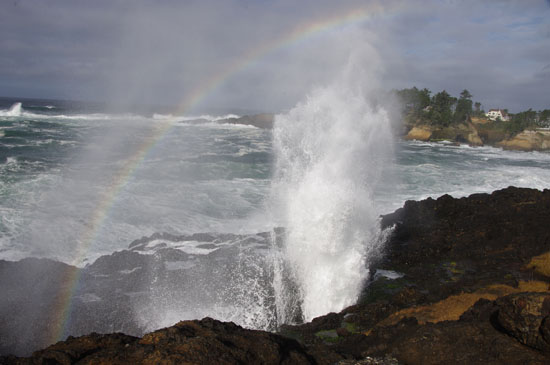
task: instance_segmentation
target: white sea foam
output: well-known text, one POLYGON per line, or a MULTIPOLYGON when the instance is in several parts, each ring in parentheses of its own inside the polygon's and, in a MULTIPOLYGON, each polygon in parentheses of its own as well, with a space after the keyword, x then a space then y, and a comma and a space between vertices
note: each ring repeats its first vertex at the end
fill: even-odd
POLYGON ((198 264, 192 260, 187 260, 189 261, 168 261, 164 262, 165 269, 169 271, 185 270, 190 269, 196 266, 198 264))
POLYGON ((182 127, 197 127, 201 128, 220 129, 258 129, 260 128, 250 125, 246 124, 230 123, 221 123, 212 121, 202 122, 196 122, 189 121, 187 122, 178 122, 175 126, 182 127))
POLYGON ((181 120, 186 121, 201 119, 207 120, 210 121, 218 121, 228 119, 235 119, 240 117, 239 115, 233 114, 228 114, 216 116, 207 114, 201 114, 203 115, 195 116, 185 116, 181 117, 181 120))
POLYGON ((32 105, 29 107, 38 108, 45 108, 50 110, 52 109, 56 109, 56 106, 50 105, 32 105))
POLYGON ((85 303, 89 303, 101 301, 103 299, 97 295, 93 293, 85 293, 85 294, 75 297, 77 299, 85 303))
POLYGON ((235 119, 241 117, 235 114, 215 115, 206 114, 196 115, 181 115, 165 114, 155 113, 152 118, 158 120, 163 120, 184 121, 182 122, 189 121, 203 120, 207 121, 214 122, 227 119, 235 119))
POLYGON ((211 242, 190 241, 174 242, 165 240, 160 239, 156 240, 152 240, 146 245, 145 250, 140 252, 154 254, 156 251, 155 247, 170 247, 181 251, 191 255, 206 255, 219 249, 219 247, 209 248, 202 248, 197 246, 204 245, 211 242))
POLYGON ((17 117, 21 115, 22 111, 22 103, 20 102, 16 102, 7 110, 0 110, 0 116, 9 117, 17 117))
POLYGON ((0 117, 23 117, 35 119, 79 120, 89 121, 98 120, 111 120, 124 119, 128 120, 137 119, 148 119, 137 114, 125 113, 118 114, 98 113, 92 113, 84 114, 80 113, 76 114, 44 114, 27 111, 23 109, 21 102, 16 102, 7 110, 0 110, 0 117))
POLYGON ((374 276, 374 280, 379 279, 377 278, 383 277, 392 280, 398 279, 404 276, 404 274, 395 271, 387 270, 377 269, 374 276))

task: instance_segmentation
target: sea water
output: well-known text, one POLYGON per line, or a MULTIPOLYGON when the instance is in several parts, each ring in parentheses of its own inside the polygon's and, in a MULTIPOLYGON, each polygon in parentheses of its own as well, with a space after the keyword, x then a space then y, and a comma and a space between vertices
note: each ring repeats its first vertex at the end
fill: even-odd
MULTIPOLYGON (((107 113, 89 105, 58 101, 0 99, 0 260, 16 260, 27 257, 45 257, 84 267, 100 256, 126 249, 133 240, 159 233, 179 235, 209 232, 218 237, 209 247, 195 241, 185 241, 173 247, 206 258, 221 251, 232 264, 231 277, 215 277, 214 270, 194 272, 202 274, 202 285, 208 285, 210 274, 215 281, 225 280, 222 298, 205 303, 177 303, 177 297, 164 294, 149 298, 147 315, 139 319, 150 329, 208 315, 255 328, 272 329, 281 324, 309 319, 353 303, 368 269, 368 258, 382 242, 376 227, 378 216, 400 208, 405 201, 450 194, 456 197, 513 186, 543 189, 550 186, 550 153, 541 152, 512 152, 495 148, 435 143, 392 141, 385 110, 359 102, 358 95, 319 90, 312 98, 282 116, 277 116, 274 131, 222 122, 233 115, 180 115, 145 113, 107 113)), ((165 267, 190 275, 199 268, 188 262, 172 262, 165 267)), ((192 281, 186 290, 194 290, 192 281)))
POLYGON ((0 231, 0 258, 13 260, 29 256, 46 257, 81 266, 102 255, 125 248, 135 239, 158 232, 177 234, 203 232, 249 232, 258 230, 248 218, 261 206, 270 184, 271 154, 271 132, 248 126, 215 123, 216 116, 178 117, 160 136, 157 132, 171 116, 91 113, 82 113, 79 107, 59 107, 53 102, 28 101, 17 114, 8 106, 0 112, 0 177, 1 220, 0 231), (80 254, 71 248, 80 244, 91 228, 93 234, 84 253, 80 254), (139 159, 127 171, 121 172, 136 155, 139 159), (104 196, 110 188, 117 191, 104 196))

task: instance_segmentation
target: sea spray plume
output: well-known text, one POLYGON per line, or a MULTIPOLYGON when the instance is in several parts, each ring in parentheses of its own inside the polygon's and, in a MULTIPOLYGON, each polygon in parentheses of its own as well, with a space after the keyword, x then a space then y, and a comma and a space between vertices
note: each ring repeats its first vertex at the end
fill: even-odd
POLYGON ((378 213, 374 207, 373 198, 384 167, 392 151, 390 125, 388 115, 382 107, 370 104, 367 86, 372 88, 373 74, 363 66, 368 62, 375 63, 375 58, 369 57, 352 57, 346 69, 332 85, 317 89, 287 114, 277 116, 273 134, 276 163, 274 181, 274 196, 282 212, 286 235, 283 249, 285 259, 299 288, 303 317, 307 321, 332 311, 338 311, 356 301, 368 269, 365 264, 369 246, 377 244, 378 226, 378 213))

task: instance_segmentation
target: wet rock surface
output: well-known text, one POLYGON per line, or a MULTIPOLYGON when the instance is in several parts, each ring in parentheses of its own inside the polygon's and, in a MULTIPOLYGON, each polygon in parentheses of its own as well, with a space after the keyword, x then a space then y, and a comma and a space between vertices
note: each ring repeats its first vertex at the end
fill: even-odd
POLYGON ((281 332, 299 338, 313 352, 328 347, 339 355, 357 358, 392 356, 401 363, 412 364, 542 364, 550 362, 547 350, 548 318, 547 312, 550 278, 546 269, 550 263, 550 228, 550 190, 541 191, 511 187, 489 194, 474 194, 467 198, 455 199, 449 196, 417 202, 409 201, 401 209, 382 218, 382 226, 394 228, 382 256, 376 262, 369 282, 356 305, 347 308, 340 313, 332 313, 300 326, 286 326, 281 332))
POLYGON ((168 364, 315 364, 315 359, 308 354, 305 348, 296 341, 279 335, 260 331, 247 330, 231 323, 224 323, 208 318, 201 320, 179 322, 173 326, 150 333, 140 338, 119 334, 110 334, 104 335, 92 334, 76 338, 71 338, 53 345, 43 350, 35 352, 31 358, 24 359, 11 357, 2 359, 4 364, 168 364))
POLYGON ((272 129, 273 127, 275 115, 273 114, 269 114, 264 113, 264 114, 247 115, 237 118, 231 118, 219 121, 223 123, 238 124, 249 125, 259 128, 264 129, 272 129))
MULTIPOLYGON (((409 201, 399 210, 382 218, 383 227, 393 227, 383 253, 372 264, 371 276, 356 305, 315 319, 310 323, 280 328, 279 334, 247 330, 235 325, 211 320, 181 322, 172 327, 146 334, 141 338, 118 334, 104 335, 88 335, 58 343, 35 353, 29 358, 3 357, 0 363, 48 363, 90 363, 179 363, 223 363, 412 364, 550 364, 550 279, 548 275, 550 264, 550 190, 540 191, 530 189, 508 188, 489 194, 475 194, 467 198, 455 199, 448 196, 416 202, 409 201)), ((139 260, 126 251, 119 264, 139 260)), ((151 246, 151 239, 134 245, 143 249, 151 246)), ((134 269, 140 262, 131 265, 134 269)))
POLYGON ((506 333, 517 339, 521 343, 539 350, 546 352, 550 351, 550 295, 546 293, 521 293, 506 296, 497 300, 497 305, 499 309, 497 316, 498 323, 506 333))

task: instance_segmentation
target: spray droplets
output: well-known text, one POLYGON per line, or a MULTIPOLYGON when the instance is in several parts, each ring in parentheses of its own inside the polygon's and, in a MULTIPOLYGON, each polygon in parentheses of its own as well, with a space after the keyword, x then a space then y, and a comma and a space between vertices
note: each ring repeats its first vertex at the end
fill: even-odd
MULTIPOLYGON (((308 320, 331 311, 337 311, 355 302, 368 271, 365 262, 369 246, 375 244, 378 232, 378 213, 375 208, 372 197, 376 192, 384 164, 391 155, 391 140, 390 125, 387 114, 382 108, 370 105, 365 94, 357 84, 339 81, 328 87, 318 89, 311 94, 304 103, 299 104, 287 114, 277 117, 274 130, 274 149, 276 160, 273 195, 287 230, 283 249, 285 262, 291 270, 301 297, 303 317, 308 320)), ((352 80, 348 77, 350 71, 346 70, 343 77, 348 81, 352 80)))

